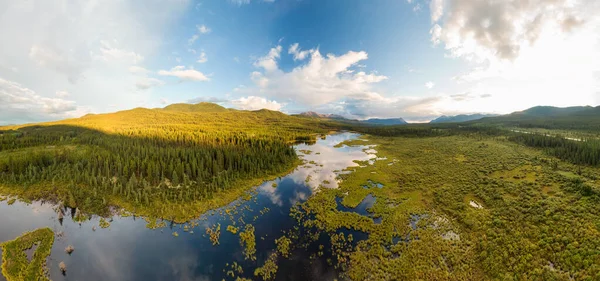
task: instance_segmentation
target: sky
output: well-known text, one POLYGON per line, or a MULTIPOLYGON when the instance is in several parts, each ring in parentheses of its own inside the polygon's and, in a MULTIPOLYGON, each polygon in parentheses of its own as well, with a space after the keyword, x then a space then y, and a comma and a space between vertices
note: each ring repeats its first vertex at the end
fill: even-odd
POLYGON ((504 114, 538 105, 567 106, 600 104, 600 1, 592 0, 192 0, 0 0, 0 124, 28 123, 78 117, 90 113, 103 113, 140 107, 155 108, 181 102, 194 103, 206 101, 237 109, 254 110, 265 108, 291 114, 307 111, 337 114, 356 119, 401 117, 410 122, 424 122, 443 115, 486 113, 504 114))

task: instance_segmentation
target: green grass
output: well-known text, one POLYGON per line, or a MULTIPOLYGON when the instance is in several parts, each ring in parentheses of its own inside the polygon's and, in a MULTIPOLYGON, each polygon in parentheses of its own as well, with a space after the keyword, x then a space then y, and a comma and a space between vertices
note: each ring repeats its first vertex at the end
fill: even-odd
POLYGON ((50 228, 42 228, 34 231, 25 233, 21 236, 11 241, 4 242, 0 245, 3 251, 2 258, 2 273, 8 281, 28 281, 49 280, 46 267, 46 259, 50 254, 54 239, 54 234, 50 228), (25 251, 30 249, 37 245, 31 261, 28 261, 25 251))

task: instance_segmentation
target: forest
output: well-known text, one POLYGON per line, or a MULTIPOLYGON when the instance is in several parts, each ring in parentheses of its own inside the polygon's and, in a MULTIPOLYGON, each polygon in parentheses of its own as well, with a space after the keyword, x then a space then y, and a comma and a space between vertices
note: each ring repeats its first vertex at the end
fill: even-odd
POLYGON ((298 160, 290 142, 310 140, 328 131, 327 125, 264 110, 255 112, 229 110, 215 111, 215 106, 178 110, 178 106, 152 110, 140 109, 103 115, 93 115, 54 123, 5 128, 0 133, 0 185, 15 193, 31 199, 54 199, 89 213, 106 214, 108 206, 122 204, 137 210, 155 210, 152 215, 169 217, 174 215, 168 205, 185 205, 213 199, 226 191, 237 189, 241 186, 251 186, 250 182, 286 172, 295 166, 298 160))

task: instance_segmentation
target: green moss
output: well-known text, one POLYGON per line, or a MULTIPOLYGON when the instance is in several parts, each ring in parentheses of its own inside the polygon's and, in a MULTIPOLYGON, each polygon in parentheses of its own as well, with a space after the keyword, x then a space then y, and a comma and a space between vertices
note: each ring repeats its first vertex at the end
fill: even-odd
POLYGON ((49 280, 46 265, 46 259, 50 254, 54 239, 54 234, 50 228, 42 228, 34 231, 25 233, 21 236, 14 240, 5 242, 0 245, 3 251, 2 258, 2 273, 8 281, 26 281, 49 280), (30 249, 37 245, 31 261, 28 261, 25 251, 30 249))

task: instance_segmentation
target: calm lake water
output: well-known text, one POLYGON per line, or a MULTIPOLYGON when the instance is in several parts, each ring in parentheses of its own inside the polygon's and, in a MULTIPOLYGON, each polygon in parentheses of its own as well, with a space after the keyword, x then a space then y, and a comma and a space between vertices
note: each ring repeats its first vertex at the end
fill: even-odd
MULTIPOLYGON (((226 274, 233 262, 242 266, 244 273, 235 275, 253 279, 254 269, 263 265, 265 261, 276 248, 274 240, 295 226, 296 221, 289 216, 291 207, 308 199, 311 194, 320 188, 336 188, 338 184, 336 178, 345 168, 359 166, 352 161, 375 161, 374 150, 366 146, 334 147, 337 143, 357 138, 357 133, 338 133, 319 140, 313 145, 296 145, 296 151, 307 162, 288 175, 274 181, 269 181, 256 188, 252 200, 234 202, 228 206, 202 215, 192 224, 172 224, 167 221, 167 227, 153 230, 147 228, 145 220, 133 217, 113 217, 110 227, 105 229, 98 227, 99 217, 82 223, 75 222, 68 215, 60 223, 55 210, 56 206, 39 202, 27 204, 18 201, 9 207, 6 201, 0 203, 0 241, 12 240, 24 232, 43 227, 50 227, 57 234, 48 263, 51 279, 55 281, 66 280, 221 280, 234 280, 226 274), (243 222, 254 225, 256 240, 256 261, 245 260, 239 236, 226 231, 227 226, 235 223, 243 231, 243 222), (204 230, 220 222, 221 228, 220 244, 214 247, 204 230), (64 277, 57 266, 62 260, 67 264, 67 272, 64 277), (70 256, 63 250, 70 244, 76 249, 70 256), (237 212, 225 213, 225 209, 233 210, 234 205, 237 212), (184 231, 184 225, 190 227, 188 232, 184 231), (172 232, 176 232, 180 235, 176 238, 172 232)), ((290 259, 279 259, 278 280, 333 280, 336 272, 326 263, 327 253, 321 258, 310 260, 313 249, 296 249, 290 259)), ((373 202, 366 202, 357 208, 361 214, 373 202)), ((367 238, 365 233, 352 233, 356 239, 367 238)), ((324 237, 319 243, 328 243, 324 237)))

